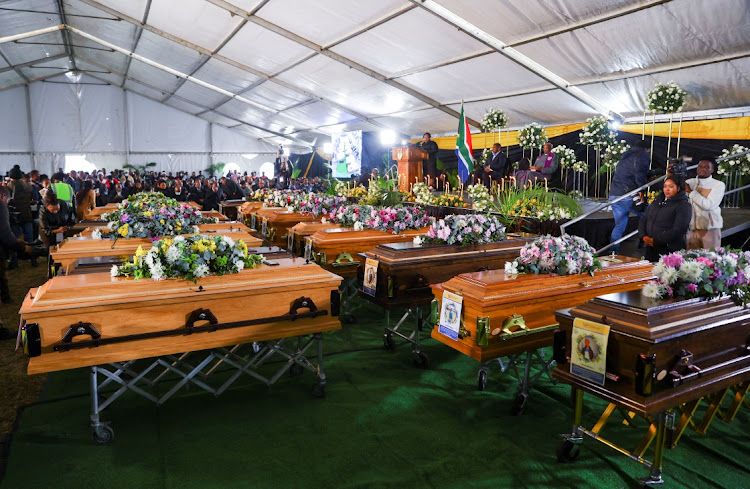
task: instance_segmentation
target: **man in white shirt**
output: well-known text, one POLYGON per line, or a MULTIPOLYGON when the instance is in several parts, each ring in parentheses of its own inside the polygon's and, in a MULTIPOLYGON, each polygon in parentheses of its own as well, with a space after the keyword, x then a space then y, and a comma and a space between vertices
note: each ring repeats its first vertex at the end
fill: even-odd
POLYGON ((721 243, 721 229, 723 225, 723 220, 721 215, 720 204, 725 192, 725 183, 712 178, 715 166, 714 160, 709 158, 700 159, 697 169, 697 178, 687 179, 686 184, 686 190, 693 209, 693 217, 691 221, 687 237, 687 249, 698 249, 702 248, 709 249, 719 247, 721 243))

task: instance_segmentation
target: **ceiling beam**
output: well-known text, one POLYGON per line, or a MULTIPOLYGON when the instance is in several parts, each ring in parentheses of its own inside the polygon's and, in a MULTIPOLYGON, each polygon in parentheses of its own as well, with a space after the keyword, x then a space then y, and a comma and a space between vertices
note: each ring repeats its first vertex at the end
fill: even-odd
POLYGON ((28 67, 39 63, 58 60, 58 59, 65 58, 68 56, 65 52, 54 56, 42 58, 26 62, 19 64, 11 65, 4 68, 0 68, 0 73, 28 67))
MULTIPOLYGON (((138 44, 142 35, 143 30, 142 25, 145 25, 148 19, 150 12, 152 0, 147 0, 146 7, 145 5, 142 21, 140 25, 136 25, 136 30, 132 47, 130 50, 132 52, 136 52, 138 44)), ((132 57, 128 57, 127 62, 126 60, 125 74, 128 74, 129 72, 132 61, 132 57)), ((124 77, 122 86, 120 88, 124 88, 125 79, 124 77)))
MULTIPOLYGON (((72 65, 74 69, 76 68, 74 56, 74 50, 72 41, 70 33, 67 29, 63 29, 61 33, 62 39, 65 46, 65 50, 68 55, 72 65)), ((68 24, 64 8, 63 0, 57 0, 58 12, 61 24, 66 25, 68 24)))
MULTIPOLYGON (((285 38, 295 42, 322 55, 334 60, 401 91, 458 119, 461 115, 456 111, 425 95, 395 80, 389 78, 363 65, 330 50, 264 19, 243 10, 223 0, 205 0, 211 3, 225 9, 285 38)), ((471 119, 467 118, 470 124, 479 127, 479 123, 471 119)))
POLYGON ((44 28, 8 36, 0 37, 0 44, 1 44, 31 37, 33 37, 65 29, 66 26, 63 24, 44 28))

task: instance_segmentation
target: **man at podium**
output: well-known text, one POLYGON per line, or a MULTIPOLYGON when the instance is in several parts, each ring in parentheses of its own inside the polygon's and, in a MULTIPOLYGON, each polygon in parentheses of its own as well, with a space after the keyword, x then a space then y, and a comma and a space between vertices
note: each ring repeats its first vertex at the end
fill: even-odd
POLYGON ((423 176, 430 176, 430 180, 437 180, 437 175, 438 175, 436 163, 436 156, 438 149, 437 143, 431 140, 431 134, 427 131, 423 136, 423 140, 418 143, 417 147, 428 153, 428 159, 424 160, 423 167, 423 176))

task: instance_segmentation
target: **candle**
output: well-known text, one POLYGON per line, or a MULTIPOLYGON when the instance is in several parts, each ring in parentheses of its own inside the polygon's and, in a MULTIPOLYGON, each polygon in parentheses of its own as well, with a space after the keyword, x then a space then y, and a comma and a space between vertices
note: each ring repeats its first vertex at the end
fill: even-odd
POLYGON ((548 182, 546 178, 544 179, 545 187, 545 191, 548 191, 548 182))

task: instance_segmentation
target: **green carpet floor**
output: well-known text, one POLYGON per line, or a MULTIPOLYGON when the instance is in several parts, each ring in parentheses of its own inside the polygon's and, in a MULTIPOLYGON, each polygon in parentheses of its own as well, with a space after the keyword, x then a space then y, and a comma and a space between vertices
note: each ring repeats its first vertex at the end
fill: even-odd
MULTIPOLYGON (((490 374, 486 391, 476 390, 477 362, 429 339, 423 347, 433 361, 429 371, 413 367, 409 348, 403 345, 390 354, 382 350, 382 311, 367 304, 356 312, 359 322, 326 335, 327 396, 323 400, 309 395, 314 375, 308 372, 297 378, 286 375, 271 388, 247 377, 217 398, 197 389, 182 392, 160 407, 130 392, 104 411, 102 418, 112 422, 116 438, 113 444, 99 447, 90 441, 87 369, 52 374, 40 403, 25 409, 11 445, 7 471, 0 488, 176 488, 505 488, 638 487, 634 478, 646 475, 643 467, 597 442, 587 439, 575 464, 559 464, 554 453, 561 433, 570 429, 572 418, 568 386, 542 381, 533 392, 524 416, 509 414, 517 380, 495 368, 490 374)), ((717 419, 705 437, 688 430, 676 449, 667 451, 664 469, 668 488, 750 487, 750 445, 747 435, 750 410, 744 407, 732 425, 717 419)), ((604 433, 613 440, 629 439, 632 447, 643 431, 625 426, 615 417, 604 433)), ((587 424, 591 426, 605 404, 587 395, 587 424)))

